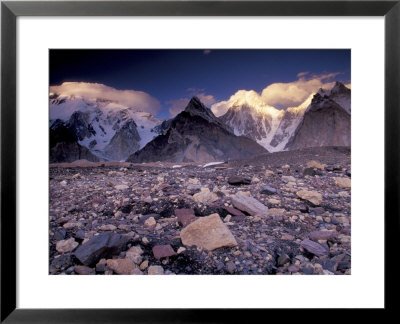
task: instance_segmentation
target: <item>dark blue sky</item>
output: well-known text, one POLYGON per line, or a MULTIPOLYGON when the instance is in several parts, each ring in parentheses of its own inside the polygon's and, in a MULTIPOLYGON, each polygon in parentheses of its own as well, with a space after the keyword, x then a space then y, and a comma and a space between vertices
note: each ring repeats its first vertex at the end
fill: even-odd
POLYGON ((335 79, 350 84, 351 77, 350 50, 214 50, 210 52, 202 50, 50 50, 50 85, 58 85, 66 81, 98 82, 122 90, 134 89, 146 92, 160 101, 163 108, 157 116, 165 118, 169 116, 167 102, 176 99, 189 97, 192 93, 186 89, 192 88, 213 96, 217 101, 229 99, 230 96, 240 89, 261 91, 271 83, 282 82, 291 82, 298 79, 297 74, 301 72, 310 72, 308 75, 341 72, 335 79))

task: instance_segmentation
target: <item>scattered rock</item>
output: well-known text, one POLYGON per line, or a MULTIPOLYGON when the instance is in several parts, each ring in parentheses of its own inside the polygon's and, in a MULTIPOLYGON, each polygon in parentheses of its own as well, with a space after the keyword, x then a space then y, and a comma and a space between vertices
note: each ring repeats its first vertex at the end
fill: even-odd
POLYGON ((173 249, 170 245, 156 245, 158 246, 154 246, 152 249, 153 254, 156 259, 159 259, 176 255, 175 251, 173 249))
POLYGON ((89 266, 93 266, 102 258, 106 258, 120 253, 125 247, 129 240, 128 238, 124 236, 119 234, 115 234, 111 232, 106 232, 106 233, 95 236, 77 248, 74 254, 77 259, 83 264, 89 266))
POLYGON ((343 188, 351 188, 351 182, 350 178, 348 178, 336 177, 335 180, 335 184, 340 187, 343 188))
POLYGON ((183 244, 187 246, 195 246, 209 250, 213 250, 222 247, 232 247, 237 245, 237 243, 231 232, 221 220, 219 214, 212 214, 212 215, 200 218, 193 222, 187 226, 181 231, 180 236, 183 244))
POLYGON ((56 250, 61 253, 65 253, 72 252, 79 244, 80 243, 76 242, 74 238, 70 238, 70 239, 58 241, 56 245, 56 250))
POLYGON ((176 209, 175 211, 175 215, 178 219, 178 222, 184 227, 196 220, 195 214, 193 209, 176 209))
POLYGON ((141 271, 144 271, 148 266, 149 262, 150 261, 146 260, 142 262, 139 267, 141 271))
POLYGON ((232 207, 227 206, 223 208, 230 214, 234 216, 247 216, 244 214, 239 210, 232 207))
POLYGON ((273 195, 277 193, 277 190, 276 189, 269 186, 263 186, 260 192, 261 194, 272 195, 273 195))
POLYGON ((138 246, 132 246, 126 253, 126 258, 131 260, 132 261, 136 264, 140 264, 141 263, 143 258, 142 259, 143 250, 138 246))
POLYGON ((116 273, 122 275, 140 274, 140 271, 135 263, 129 259, 108 259, 107 262, 107 267, 114 271, 116 273))
POLYGON ((51 266, 58 270, 64 270, 69 267, 73 264, 72 259, 70 254, 63 254, 56 258, 55 257, 51 263, 51 266))
POLYGON ((305 239, 300 243, 301 247, 302 247, 309 252, 317 256, 324 256, 328 254, 328 250, 326 248, 319 244, 308 239, 305 239))
POLYGON ((315 191, 301 190, 297 192, 296 191, 297 196, 304 200, 306 200, 310 202, 314 205, 320 205, 322 201, 322 195, 319 193, 315 191))
POLYGON ((285 213, 285 209, 275 208, 270 208, 269 211, 269 215, 272 216, 281 216, 285 213))
POLYGON ((164 270, 162 266, 153 265, 148 268, 148 275, 164 275, 164 270))
POLYGON ((61 229, 57 231, 56 231, 54 235, 54 239, 58 241, 63 240, 65 239, 66 233, 65 229, 61 229))
POLYGON ((157 223, 154 217, 150 217, 146 219, 144 223, 145 226, 149 228, 151 228, 155 227, 157 223))
POLYGON ((325 164, 322 164, 317 161, 313 161, 315 160, 308 162, 307 164, 307 168, 316 168, 314 169, 324 170, 326 166, 325 164))
POLYGON ((282 181, 286 183, 292 182, 296 182, 296 178, 295 178, 292 176, 282 176, 282 181))
POLYGON ((95 274, 95 270, 92 268, 85 266, 78 265, 74 267, 74 269, 75 273, 81 275, 93 275, 95 274))
POLYGON ((200 192, 193 195, 193 198, 196 202, 205 204, 209 204, 218 200, 218 195, 212 192, 207 188, 201 188, 201 190, 200 192))
POLYGON ((247 185, 251 183, 251 179, 246 178, 238 176, 233 176, 228 178, 228 183, 231 185, 236 185, 234 186, 241 185, 247 185))
POLYGON ((312 176, 321 175, 322 173, 316 169, 312 168, 306 168, 303 173, 304 176, 312 176))
POLYGON ((265 217, 268 216, 268 208, 260 202, 254 198, 250 197, 247 196, 240 193, 235 194, 237 195, 231 196, 231 197, 233 205, 237 208, 248 213, 249 214, 253 216, 261 216, 265 217))
POLYGON ((114 187, 115 189, 123 191, 123 190, 127 190, 129 187, 130 186, 123 184, 119 184, 121 185, 115 185, 114 187))
POLYGON ((228 261, 230 262, 227 262, 226 267, 226 271, 231 274, 233 274, 236 270, 236 266, 232 261, 228 261))
POLYGON ((287 254, 283 254, 278 257, 277 262, 278 266, 283 266, 287 263, 290 262, 290 258, 287 254))
POLYGON ((310 233, 309 234, 309 238, 312 240, 329 240, 336 237, 337 236, 337 232, 335 231, 314 231, 310 233))
POLYGON ((111 224, 104 224, 106 225, 102 225, 100 228, 100 230, 105 231, 113 231, 117 229, 117 227, 111 224))

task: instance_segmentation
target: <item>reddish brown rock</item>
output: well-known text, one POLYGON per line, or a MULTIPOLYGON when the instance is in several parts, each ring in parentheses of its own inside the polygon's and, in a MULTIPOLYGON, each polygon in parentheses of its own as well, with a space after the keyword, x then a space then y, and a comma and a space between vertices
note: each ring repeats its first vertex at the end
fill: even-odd
POLYGON ((81 265, 78 265, 74 267, 74 269, 75 273, 81 275, 93 275, 95 274, 95 270, 89 267, 81 265))
POLYGON ((160 259, 162 258, 171 256, 176 255, 175 251, 173 249, 170 245, 156 245, 158 246, 154 246, 152 250, 153 252, 153 254, 156 259, 160 259))
POLYGON ((185 227, 192 222, 196 220, 195 214, 193 209, 176 209, 175 212, 176 217, 178 218, 178 222, 184 227, 185 227))
POLYGON ((235 208, 231 207, 224 207, 225 210, 230 214, 234 216, 244 216, 246 215, 239 210, 235 208))

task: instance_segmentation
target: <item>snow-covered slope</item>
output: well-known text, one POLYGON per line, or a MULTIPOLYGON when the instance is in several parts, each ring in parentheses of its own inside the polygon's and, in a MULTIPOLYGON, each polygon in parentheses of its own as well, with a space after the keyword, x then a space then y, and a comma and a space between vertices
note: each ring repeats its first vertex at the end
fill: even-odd
POLYGON ((127 107, 119 103, 114 101, 95 98, 91 99, 70 95, 69 96, 53 94, 50 94, 50 127, 54 128, 57 125, 62 124, 70 128, 74 132, 78 139, 79 144, 89 149, 92 153, 105 160, 125 160, 130 154, 143 147, 157 134, 151 130, 163 121, 146 112, 138 111, 132 107, 127 107))
POLYGON ((283 150, 290 137, 299 124, 311 100, 312 95, 303 103, 297 107, 292 107, 285 110, 276 108, 265 104, 258 93, 254 91, 248 91, 240 90, 227 101, 219 104, 219 108, 223 104, 227 108, 227 112, 219 118, 231 127, 236 135, 243 135, 251 138, 255 140, 269 151, 274 152, 283 150))

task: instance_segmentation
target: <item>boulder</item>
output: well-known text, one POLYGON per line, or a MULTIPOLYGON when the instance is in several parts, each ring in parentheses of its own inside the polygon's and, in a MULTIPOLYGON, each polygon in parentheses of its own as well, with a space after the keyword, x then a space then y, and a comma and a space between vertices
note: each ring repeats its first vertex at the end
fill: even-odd
POLYGON ((263 188, 262 186, 260 193, 263 194, 269 195, 273 195, 277 193, 277 190, 276 189, 269 186, 264 186, 263 188))
POLYGON ((70 238, 70 239, 58 241, 56 244, 56 250, 61 253, 65 253, 72 252, 79 244, 80 243, 76 242, 74 238, 70 238))
POLYGON ((176 255, 175 251, 173 249, 170 245, 156 245, 158 246, 154 246, 152 249, 153 254, 156 259, 159 259, 167 257, 176 255))
POLYGON ((260 202, 254 198, 238 193, 235 195, 231 196, 231 199, 234 206, 235 207, 243 211, 244 211, 253 216, 264 216, 264 217, 268 216, 268 208, 260 202))
POLYGON ((247 185, 251 183, 251 179, 246 178, 238 176, 233 176, 229 178, 228 179, 228 183, 231 185, 247 185))
POLYGON ((164 270, 161 266, 153 265, 148 268, 148 275, 164 275, 164 270))
POLYGON ((247 216, 244 214, 239 210, 232 207, 227 206, 223 208, 230 214, 234 216, 247 216))
POLYGON ((212 192, 207 188, 201 188, 201 190, 200 192, 193 195, 193 199, 197 202, 199 203, 208 204, 218 200, 218 195, 212 192))
POLYGON ((133 261, 129 259, 108 259, 107 262, 107 267, 112 270, 116 273, 122 275, 138 274, 141 272, 133 261))
POLYGON ((74 254, 77 259, 83 264, 89 266, 93 266, 102 258, 106 258, 119 253, 125 248, 129 240, 129 238, 119 234, 115 234, 111 232, 106 232, 106 233, 95 236, 90 239, 84 244, 83 244, 77 248, 74 254))
POLYGON ((323 256, 328 255, 328 251, 329 252, 326 248, 319 244, 308 239, 304 239, 300 244, 304 249, 313 254, 320 257, 323 256))
POLYGON ((350 178, 348 178, 336 177, 335 180, 335 184, 340 187, 343 188, 351 188, 351 182, 350 178))
POLYGON ((307 168, 313 168, 321 170, 324 170, 326 166, 325 164, 322 164, 317 161, 313 160, 307 163, 307 168))
POLYGON ((292 182, 296 182, 296 178, 295 178, 292 176, 282 176, 282 181, 286 183, 292 182))
POLYGON ((301 190, 296 193, 298 197, 299 197, 304 200, 306 200, 310 202, 314 205, 320 205, 322 201, 322 195, 319 193, 315 191, 301 190))
POLYGON ((175 215, 178 219, 178 222, 184 227, 196 220, 195 214, 193 209, 175 209, 175 215))
POLYGON ((195 245, 195 246, 203 248, 207 250, 213 250, 222 247, 230 247, 237 246, 237 243, 234 237, 230 231, 220 218, 219 214, 212 214, 212 215, 200 218, 190 224, 183 229, 180 234, 181 239, 183 244, 187 246, 195 245))

